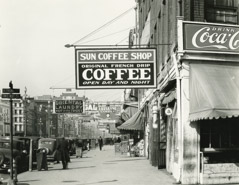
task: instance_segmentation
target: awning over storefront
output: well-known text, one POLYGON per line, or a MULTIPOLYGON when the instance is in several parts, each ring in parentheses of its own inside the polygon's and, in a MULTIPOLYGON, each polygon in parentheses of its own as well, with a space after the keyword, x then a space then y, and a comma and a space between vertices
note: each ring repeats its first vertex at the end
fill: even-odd
POLYGON ((126 107, 120 115, 118 119, 117 121, 116 119, 116 126, 119 126, 123 124, 121 123, 123 123, 132 117, 138 110, 138 104, 135 103, 137 102, 131 102, 127 103, 124 103, 125 107, 126 107))
POLYGON ((133 116, 137 111, 138 110, 138 106, 133 105, 135 104, 130 105, 131 104, 127 105, 127 106, 121 114, 121 116, 122 120, 126 121, 127 120, 133 116))
POLYGON ((175 99, 176 99, 176 90, 175 89, 170 91, 166 94, 165 94, 163 99, 162 100, 162 104, 167 104, 171 102, 175 99))
POLYGON ((138 110, 138 112, 137 112, 129 119, 120 126, 116 128, 123 130, 143 130, 144 126, 143 125, 143 118, 144 120, 143 116, 144 112, 143 114, 142 110, 138 110))
POLYGON ((119 130, 115 127, 115 124, 109 124, 110 127, 109 132, 111 134, 120 134, 119 130))
POLYGON ((189 119, 192 121, 205 119, 222 118, 230 117, 235 116, 235 117, 239 116, 239 64, 233 63, 206 63, 194 63, 190 64, 190 112, 189 119))

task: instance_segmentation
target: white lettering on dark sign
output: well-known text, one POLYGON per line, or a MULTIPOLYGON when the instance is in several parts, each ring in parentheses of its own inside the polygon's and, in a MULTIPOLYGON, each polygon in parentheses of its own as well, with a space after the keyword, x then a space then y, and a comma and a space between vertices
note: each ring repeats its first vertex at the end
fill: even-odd
POLYGON ((55 112, 58 113, 83 113, 83 101, 81 100, 55 100, 55 112))
POLYGON ((187 50, 193 49, 196 50, 202 50, 228 52, 239 52, 239 27, 228 27, 220 25, 198 24, 189 24, 185 23, 184 30, 184 35, 185 45, 184 49, 187 50))
POLYGON ((98 88, 96 89, 105 88, 143 88, 141 87, 156 88, 156 49, 143 48, 145 49, 115 49, 83 50, 76 50, 76 89, 89 88, 98 88))

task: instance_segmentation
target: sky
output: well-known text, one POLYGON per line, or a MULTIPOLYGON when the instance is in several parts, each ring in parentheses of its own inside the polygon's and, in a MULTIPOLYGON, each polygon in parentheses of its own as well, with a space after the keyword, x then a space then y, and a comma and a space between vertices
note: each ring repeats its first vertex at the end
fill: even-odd
MULTIPOLYGON (((75 62, 74 48, 66 48, 65 44, 86 45, 127 45, 129 32, 135 25, 135 0, 0 0, 0 89, 4 88, 8 88, 8 84, 12 80, 14 88, 19 88, 23 95, 26 87, 28 96, 34 97, 35 96, 48 95, 59 96, 62 92, 66 92, 64 88, 75 88, 75 62), (103 26, 119 16, 120 17, 107 26, 103 26), (96 33, 83 40, 81 40, 92 32, 96 33), (93 32, 99 28, 101 28, 97 33, 93 32), (124 15, 121 14, 127 11, 124 15)), ((110 89, 104 90, 94 89, 96 90, 72 90, 80 96, 85 96, 95 101, 118 101, 122 100, 123 89, 111 90, 110 89)))

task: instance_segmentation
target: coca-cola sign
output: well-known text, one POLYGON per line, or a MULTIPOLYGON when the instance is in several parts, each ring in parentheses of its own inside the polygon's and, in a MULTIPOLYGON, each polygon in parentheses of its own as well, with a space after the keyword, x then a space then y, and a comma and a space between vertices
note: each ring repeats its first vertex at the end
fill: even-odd
POLYGON ((230 52, 239 53, 239 27, 227 25, 207 24, 198 24, 188 23, 184 22, 184 33, 183 31, 184 37, 184 50, 199 50, 215 52, 230 52))

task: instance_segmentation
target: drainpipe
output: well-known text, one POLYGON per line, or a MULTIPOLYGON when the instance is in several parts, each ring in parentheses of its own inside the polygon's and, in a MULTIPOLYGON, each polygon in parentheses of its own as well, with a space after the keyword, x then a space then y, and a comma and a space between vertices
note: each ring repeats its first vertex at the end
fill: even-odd
POLYGON ((179 11, 179 16, 182 16, 182 0, 178 0, 178 6, 179 10, 178 13, 179 11))

